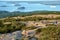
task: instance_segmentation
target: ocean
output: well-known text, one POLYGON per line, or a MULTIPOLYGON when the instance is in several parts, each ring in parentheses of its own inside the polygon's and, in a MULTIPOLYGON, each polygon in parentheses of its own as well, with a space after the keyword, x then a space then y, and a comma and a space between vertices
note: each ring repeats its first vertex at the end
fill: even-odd
POLYGON ((60 11, 60 5, 46 5, 36 2, 35 3, 31 2, 30 3, 28 2, 16 1, 11 2, 13 1, 0 1, 0 11, 11 11, 9 12, 18 11, 24 12, 37 11, 45 10, 50 11, 60 11))

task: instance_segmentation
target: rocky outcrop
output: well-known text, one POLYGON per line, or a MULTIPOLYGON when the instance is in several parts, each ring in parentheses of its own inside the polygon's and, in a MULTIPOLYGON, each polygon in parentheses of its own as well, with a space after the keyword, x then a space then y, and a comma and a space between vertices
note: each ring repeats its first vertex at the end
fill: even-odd
POLYGON ((0 40, 18 40, 16 39, 20 40, 22 36, 21 33, 21 31, 16 31, 12 33, 2 34, 0 34, 0 40))

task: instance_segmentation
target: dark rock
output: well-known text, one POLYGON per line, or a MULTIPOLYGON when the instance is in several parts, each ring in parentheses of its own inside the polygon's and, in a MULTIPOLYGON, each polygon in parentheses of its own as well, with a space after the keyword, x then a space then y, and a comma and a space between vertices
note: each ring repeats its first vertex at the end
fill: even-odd
POLYGON ((19 7, 18 10, 24 10, 26 8, 24 7, 19 7))

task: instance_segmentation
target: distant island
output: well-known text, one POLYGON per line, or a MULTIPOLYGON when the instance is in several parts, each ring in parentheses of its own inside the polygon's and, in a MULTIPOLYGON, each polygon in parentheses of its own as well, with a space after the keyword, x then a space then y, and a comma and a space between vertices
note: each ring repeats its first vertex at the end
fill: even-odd
POLYGON ((0 18, 9 17, 20 16, 25 16, 28 15, 26 16, 30 15, 34 15, 43 14, 41 15, 46 14, 44 15, 51 14, 60 14, 60 11, 48 11, 44 10, 42 11, 38 11, 26 12, 14 11, 15 12, 4 11, 0 11, 0 18))

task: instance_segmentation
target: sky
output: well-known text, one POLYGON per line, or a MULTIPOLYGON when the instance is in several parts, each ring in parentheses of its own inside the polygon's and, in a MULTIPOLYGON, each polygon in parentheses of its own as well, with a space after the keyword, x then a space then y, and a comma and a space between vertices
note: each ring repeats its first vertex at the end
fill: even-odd
POLYGON ((60 1, 58 0, 0 0, 1 1, 60 1))

